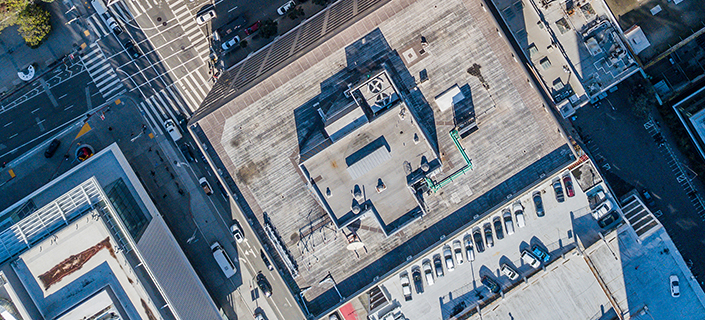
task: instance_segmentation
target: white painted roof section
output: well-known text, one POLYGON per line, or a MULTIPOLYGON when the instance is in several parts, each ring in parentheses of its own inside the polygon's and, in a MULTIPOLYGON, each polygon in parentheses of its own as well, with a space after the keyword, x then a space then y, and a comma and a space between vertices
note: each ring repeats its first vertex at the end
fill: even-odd
POLYGON ((650 43, 642 30, 638 25, 634 25, 628 30, 624 32, 624 34, 629 44, 634 52, 634 54, 638 54, 642 51, 650 46, 650 43))
POLYGON ((459 86, 456 84, 441 94, 435 97, 435 101, 438 106, 442 112, 444 112, 450 109, 457 103, 465 98, 461 92, 459 86))
POLYGON ((387 150, 386 146, 383 145, 378 148, 366 156, 354 163, 347 167, 347 171, 350 175, 353 180, 357 179, 376 167, 390 159, 391 159, 391 153, 387 150))
POLYGON ((114 303, 107 291, 102 290, 92 297, 86 300, 74 309, 59 317, 55 320, 69 320, 82 319, 85 317, 98 317, 103 316, 107 317, 108 313, 112 313, 111 320, 119 320, 123 319, 118 312, 114 305, 114 303))

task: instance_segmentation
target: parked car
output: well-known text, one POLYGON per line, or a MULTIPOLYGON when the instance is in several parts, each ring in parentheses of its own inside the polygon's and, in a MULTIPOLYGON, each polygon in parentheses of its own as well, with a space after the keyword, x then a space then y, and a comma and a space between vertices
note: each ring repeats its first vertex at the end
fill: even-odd
POLYGON ((198 25, 202 25, 213 19, 217 16, 215 11, 216 10, 212 9, 198 15, 196 19, 198 25))
POLYGON ((531 253, 527 250, 526 249, 521 251, 521 259, 526 263, 532 267, 537 269, 540 265, 540 263, 536 257, 531 253))
POLYGON ((257 274, 256 279, 257 284, 259 288, 263 293, 266 297, 271 297, 272 293, 272 288, 270 284, 264 275, 261 272, 257 274))
POLYGON ((277 13, 280 15, 284 15, 295 6, 295 1, 293 0, 289 0, 277 9, 277 13))
POLYGON ((196 162, 198 161, 194 158, 193 153, 191 150, 191 149, 188 144, 185 143, 180 146, 180 150, 188 162, 196 162))
POLYGON ((453 248, 455 259, 456 260, 458 264, 462 264, 464 262, 463 258, 462 247, 460 240, 455 240, 453 243, 453 248))
POLYGON ((505 228, 507 235, 512 235, 514 232, 514 224, 512 220, 512 216, 511 212, 507 209, 503 211, 503 215, 505 228))
POLYGON ((495 231, 496 237, 498 240, 502 240, 504 238, 504 234, 502 226, 502 221, 501 217, 494 217, 493 219, 493 223, 495 231))
POLYGON ((523 211, 523 206, 518 202, 513 205, 513 208, 517 227, 521 228, 525 227, 525 219, 523 211))
POLYGON ((60 140, 54 138, 45 151, 44 155, 45 155, 46 158, 50 158, 55 154, 59 147, 61 143, 60 140))
POLYGON ((258 309, 258 310, 255 311, 254 315, 254 319, 257 320, 265 320, 264 316, 262 311, 258 309))
POLYGON ((534 255, 536 257, 542 262, 545 263, 549 261, 550 261, 550 254, 543 248, 537 245, 533 245, 531 248, 534 255))
POLYGON ((412 266, 412 278, 414 285, 417 294, 420 294, 424 292, 423 283, 421 272, 421 270, 418 266, 414 266, 413 268, 412 266))
POLYGON ((494 280, 488 276, 483 276, 481 279, 481 283, 486 287, 493 293, 498 293, 501 289, 498 283, 494 280))
POLYGON ((236 45, 240 42, 240 38, 239 36, 235 36, 234 38, 221 44, 221 48, 225 51, 229 50, 231 48, 236 45))
POLYGON ((655 202, 653 197, 649 191, 645 189, 642 191, 642 195, 646 205, 653 208, 655 206, 655 202))
POLYGON ((443 249, 443 254, 446 267, 446 268, 449 272, 454 270, 454 263, 452 253, 450 246, 446 245, 443 249))
POLYGON ((560 203, 565 201, 563 190, 560 179, 557 179, 553 181, 553 188, 555 193, 556 201, 560 203))
POLYGON ((569 174, 563 177, 563 182, 565 186, 566 192, 569 198, 575 196, 572 180, 569 174))
POLYGON ((481 232, 479 228, 476 228, 473 232, 473 238, 475 243, 475 247, 478 253, 481 253, 485 251, 484 245, 481 232))
POLYGON ((679 279, 677 275, 671 275, 669 278, 670 285, 670 289, 672 297, 678 297, 680 296, 679 283, 679 279))
POLYGON ((485 223, 484 228, 483 226, 485 236, 485 240, 488 247, 489 248, 490 248, 494 246, 492 230, 490 223, 485 223))
POLYGON ((436 276, 438 278, 443 277, 444 275, 441 258, 440 254, 437 254, 433 256, 433 260, 436 276))
POLYGON ((212 195, 213 193, 212 189, 209 183, 204 176, 199 179, 199 184, 200 184, 204 191, 207 195, 212 195))
POLYGON ((517 271, 506 263, 502 263, 500 267, 500 271, 505 275, 512 281, 516 280, 519 276, 517 271))
POLYGON ((246 35, 250 35, 258 30, 261 25, 261 21, 258 21, 253 24, 245 29, 245 31, 244 31, 246 35))
POLYGON ((402 290, 403 296, 404 294, 405 301, 410 301, 412 298, 411 286, 408 274, 407 272, 402 272, 404 273, 400 274, 400 279, 402 290))
POLYGON ((133 59, 139 58, 142 54, 142 53, 138 46, 136 46, 134 42, 132 40, 128 40, 128 41, 124 43, 124 46, 126 51, 130 56, 133 59))
POLYGON ((475 260, 475 256, 473 248, 472 239, 471 235, 466 235, 464 239, 467 259, 469 261, 473 261, 475 260))
POLYGON ((606 215, 611 211, 612 211, 613 207, 612 201, 608 199, 607 199, 593 212, 593 216, 597 219, 601 219, 600 218, 606 215))
POLYGON ((273 265, 272 264, 262 249, 260 249, 260 254, 261 258, 265 264, 265 266, 269 269, 267 270, 273 271, 274 269, 273 265))
POLYGON ((116 21, 113 17, 110 17, 106 19, 106 23, 108 26, 116 36, 122 33, 122 28, 118 25, 116 21))
POLYGON ((598 224, 601 228, 605 229, 609 229, 615 226, 621 221, 621 217, 617 211, 612 211, 612 212, 602 217, 598 220, 598 224))
POLYGON ((537 216, 542 218, 545 214, 545 212, 540 191, 538 191, 533 193, 532 197, 535 207, 537 216))
POLYGON ((243 233, 242 232, 237 221, 234 221, 236 222, 232 224, 230 228, 232 236, 238 242, 236 243, 241 243, 244 239, 243 233))
POLYGON ((431 261, 427 259, 425 260, 424 260, 422 264, 423 270, 426 280, 426 281, 429 286, 434 284, 433 269, 432 271, 431 261))

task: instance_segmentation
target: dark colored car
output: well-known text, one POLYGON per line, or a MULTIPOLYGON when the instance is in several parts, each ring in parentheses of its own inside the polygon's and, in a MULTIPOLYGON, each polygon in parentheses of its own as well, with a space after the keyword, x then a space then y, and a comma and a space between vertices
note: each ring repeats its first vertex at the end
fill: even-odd
POLYGON ((61 143, 59 140, 55 139, 54 139, 46 149, 44 154, 46 158, 51 158, 56 152, 61 143))
POLYGON ((568 197, 572 197, 575 196, 572 180, 569 175, 566 175, 563 179, 568 197))
POLYGON ((502 221, 500 217, 495 217, 493 221, 496 237, 498 240, 502 240, 504 238, 504 234, 502 226, 502 221))
POLYGON ((194 162, 195 160, 195 159, 191 150, 188 144, 182 144, 180 147, 180 151, 181 151, 185 158, 188 162, 194 162))
POLYGON ((545 214, 545 212, 542 200, 541 193, 537 191, 533 194, 532 198, 535 206, 537 216, 542 218, 545 214))
POLYGON ((560 202, 564 202, 564 195, 561 183, 562 182, 558 179, 553 182, 553 187, 555 194, 557 202, 562 203, 560 202))
POLYGON ((492 229, 490 223, 486 223, 484 226, 484 228, 485 240, 488 248, 490 248, 494 246, 493 235, 492 229))
POLYGON ((420 294, 424 292, 423 283, 420 267, 416 267, 412 269, 412 278, 414 285, 417 294, 420 294))
POLYGON ((257 31, 261 25, 261 23, 262 22, 258 21, 253 24, 245 29, 245 31, 244 31, 246 35, 249 35, 257 31))
POLYGON ((440 254, 436 254, 433 258, 433 262, 436 275, 437 278, 443 277, 444 275, 441 258, 440 254))
POLYGON ((549 261, 550 259, 550 255, 546 250, 541 247, 537 245, 533 245, 531 248, 534 255, 536 257, 541 261, 545 263, 549 261))
POLYGON ((493 293, 499 293, 501 289, 498 283, 494 280, 488 276, 483 276, 481 280, 481 283, 486 287, 493 293))
POLYGON ((128 54, 134 59, 139 58, 142 54, 142 53, 138 46, 136 46, 134 42, 130 40, 124 44, 125 49, 128 54))
POLYGON ((480 229, 478 228, 473 231, 473 238, 475 242, 475 247, 477 252, 480 253, 484 252, 485 251, 484 244, 482 239, 482 235, 480 229))
POLYGON ((272 288, 265 276, 261 273, 258 273, 256 279, 257 284, 259 288, 263 293, 266 297, 271 297, 272 293, 272 288))
POLYGON ((645 189, 645 190, 642 191, 642 195, 645 202, 647 206, 652 207, 656 206, 655 205, 655 202, 653 197, 649 191, 645 189))
POLYGON ((602 217, 598 220, 598 224, 601 228, 608 229, 614 226, 621 221, 621 217, 617 211, 613 211, 608 214, 602 217))
POLYGON ((274 268, 273 266, 261 248, 260 250, 260 254, 261 258, 265 264, 265 265, 271 272, 274 268))

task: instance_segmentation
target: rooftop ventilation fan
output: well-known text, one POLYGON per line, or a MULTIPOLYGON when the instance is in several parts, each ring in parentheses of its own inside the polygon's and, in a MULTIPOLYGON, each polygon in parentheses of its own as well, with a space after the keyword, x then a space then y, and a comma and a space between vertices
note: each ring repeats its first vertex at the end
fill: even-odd
POLYGON ((383 80, 379 78, 376 78, 368 82, 367 87, 369 92, 375 94, 380 93, 383 89, 383 80))
POLYGON ((391 101, 392 100, 392 96, 388 93, 386 92, 382 92, 377 95, 375 100, 375 104, 381 107, 387 106, 391 101))

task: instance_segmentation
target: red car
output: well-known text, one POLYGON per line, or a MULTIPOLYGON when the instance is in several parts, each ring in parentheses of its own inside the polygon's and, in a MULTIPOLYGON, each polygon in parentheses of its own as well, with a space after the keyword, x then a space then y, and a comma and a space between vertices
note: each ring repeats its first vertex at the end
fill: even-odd
POLYGON ((566 192, 569 198, 575 196, 574 190, 573 186, 572 181, 569 175, 568 175, 563 178, 563 182, 565 186, 566 192))
POLYGON ((245 29, 245 34, 248 35, 249 35, 257 31, 259 28, 262 22, 258 21, 253 24, 245 29))

